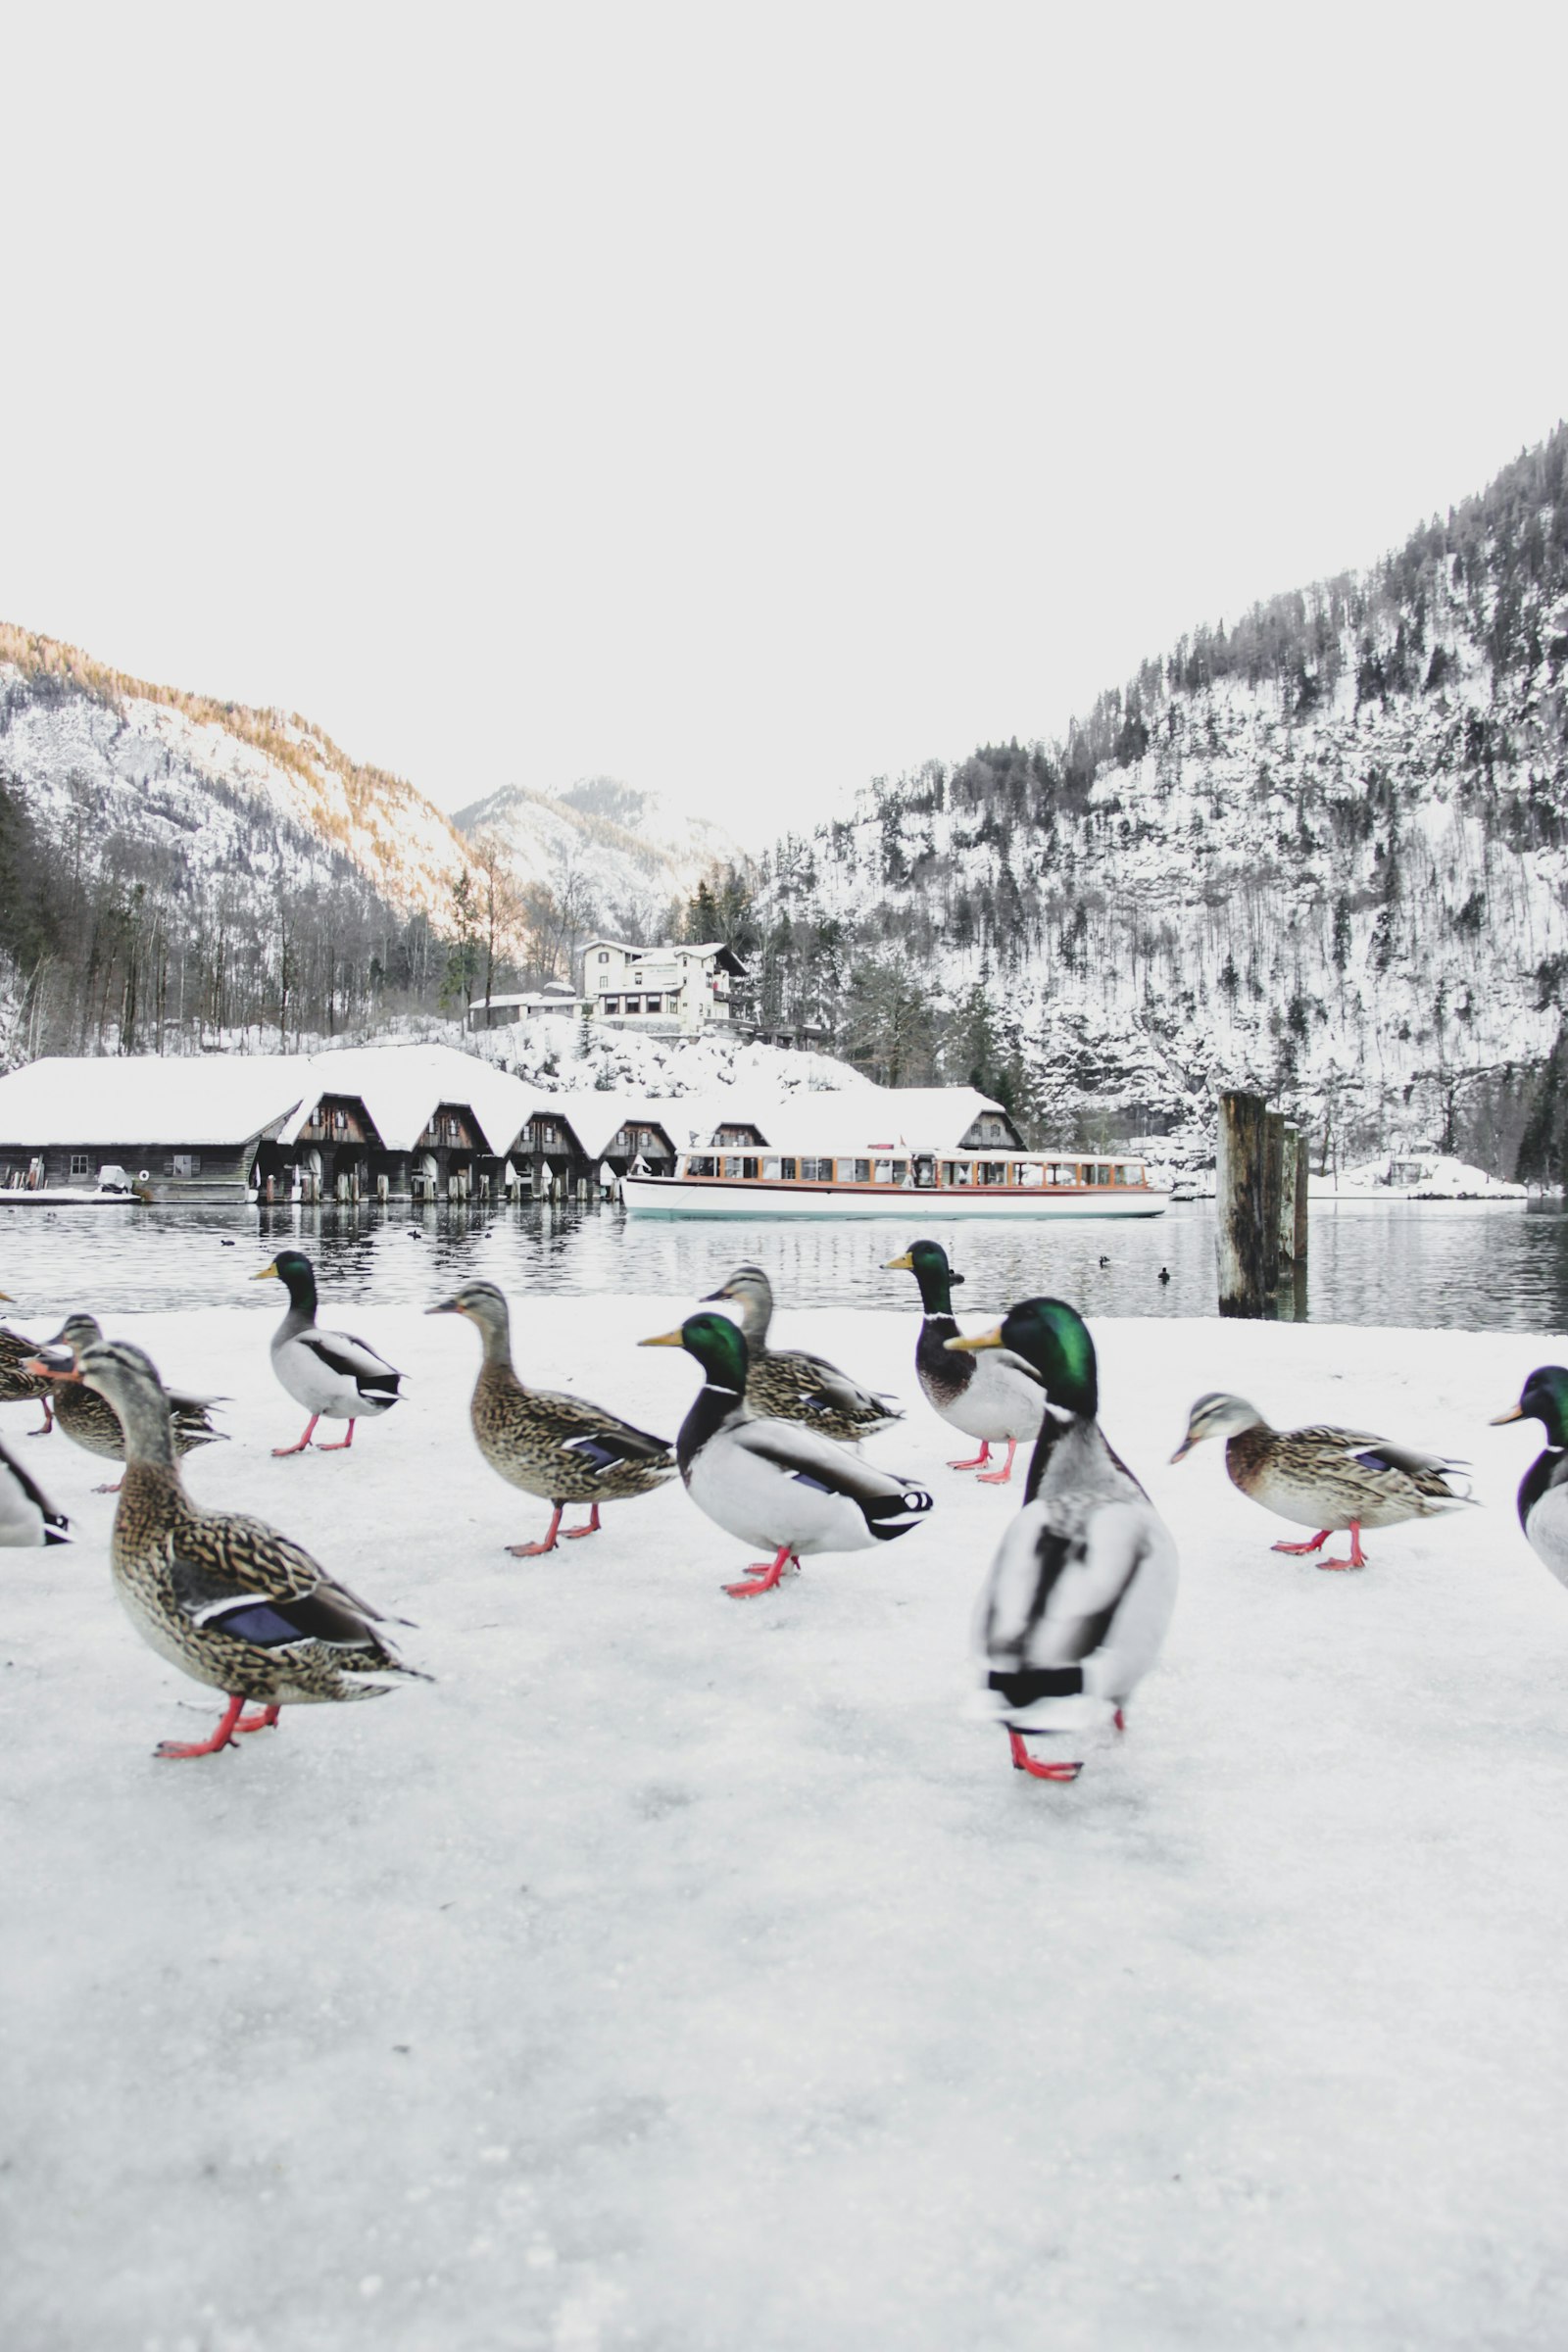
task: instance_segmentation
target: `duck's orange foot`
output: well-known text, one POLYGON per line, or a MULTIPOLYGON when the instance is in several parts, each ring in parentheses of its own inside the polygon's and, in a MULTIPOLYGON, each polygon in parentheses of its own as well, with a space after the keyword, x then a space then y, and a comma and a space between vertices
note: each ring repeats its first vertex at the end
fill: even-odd
POLYGON ((578 1540, 601 1531, 601 1523, 599 1513, 599 1506, 597 1502, 591 1506, 591 1513, 588 1522, 574 1529, 563 1531, 566 1540, 578 1540))
POLYGON ((1272 1545, 1273 1551, 1293 1556, 1305 1556, 1317 1551, 1327 1540, 1332 1530, 1323 1530, 1309 1541, 1300 1543, 1278 1542, 1272 1545))
POLYGON ((1359 1523, 1352 1521, 1348 1531, 1351 1539, 1349 1554, 1346 1559, 1325 1559, 1318 1562, 1319 1568, 1327 1570, 1360 1570, 1368 1564, 1361 1546, 1359 1523))
POLYGON ((1018 1443, 1010 1439, 1007 1443, 1007 1452, 1005 1464, 1002 1470, 982 1472, 975 1482, 1000 1485, 1009 1483, 1018 1443))
POLYGON ((534 1544, 510 1545, 506 1547, 510 1556, 524 1558, 541 1556, 554 1550, 557 1545, 558 1534, 564 1505, 557 1504, 553 1510, 553 1515, 545 1537, 542 1541, 534 1544))
POLYGON ((748 1597, 755 1596, 774 1589, 780 1581, 787 1565, 792 1562, 791 1546, 783 1545, 772 1563, 756 1563, 757 1573, 750 1579, 725 1585, 723 1589, 731 1597, 748 1597))
POLYGON ((990 1441, 981 1441, 980 1452, 974 1457, 958 1460, 950 1460, 947 1466, 957 1470, 980 1469, 990 1460, 990 1441))
POLYGON ((280 1704, 270 1704, 258 1715, 242 1716, 233 1727, 236 1734, 248 1734, 274 1727, 278 1721, 280 1713, 280 1704))
POLYGON ((159 1760, 179 1760, 215 1754, 232 1743, 232 1735, 239 1723, 245 1702, 242 1695, 236 1693, 229 1697, 226 1712, 207 1741, 191 1742, 163 1741, 154 1752, 159 1760))
POLYGON ((1013 1768, 1034 1777, 1056 1782, 1070 1783, 1076 1780, 1083 1768, 1081 1761, 1051 1763, 1038 1761, 1030 1755, 1024 1738, 1014 1730, 1008 1733, 1013 1768))

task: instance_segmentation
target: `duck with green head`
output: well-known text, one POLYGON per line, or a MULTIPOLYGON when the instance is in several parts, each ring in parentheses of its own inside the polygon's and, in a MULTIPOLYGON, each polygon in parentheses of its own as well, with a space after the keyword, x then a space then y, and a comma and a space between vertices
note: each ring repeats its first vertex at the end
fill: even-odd
POLYGON ((286 1249, 252 1280, 276 1279, 285 1285, 290 1304, 270 1343, 271 1362, 281 1386, 312 1415, 302 1437, 294 1446, 271 1449, 277 1458, 298 1454, 310 1447, 319 1419, 348 1421, 346 1440, 317 1446, 318 1450, 341 1450, 352 1446, 357 1419, 381 1416, 399 1402, 402 1375, 365 1342, 339 1331, 319 1329, 316 1321, 318 1301, 316 1280, 311 1260, 298 1250, 286 1249))
POLYGON ((1178 1563, 1171 1536, 1138 1481, 1111 1448, 1098 1423, 1098 1365, 1092 1337, 1078 1312, 1061 1299, 1037 1297, 1017 1304, 993 1332, 946 1343, 958 1355, 1005 1350, 1028 1366, 1041 1394, 1042 1420, 1026 1478, 1024 1504, 997 1548, 975 1618, 975 1638, 984 1681, 978 1712, 1008 1730, 1013 1767, 1044 1779, 1072 1781, 1082 1761, 1059 1756, 1060 1746, 1107 1727, 1124 1730, 1124 1707, 1158 1656, 1176 1600, 1178 1563))
POLYGON ((939 1415, 963 1434, 980 1442, 977 1456, 950 1462, 950 1468, 980 1470, 979 1483, 1009 1484, 1017 1444, 1034 1438, 1042 1426, 1043 1398, 1037 1382, 1004 1352, 981 1355, 951 1351, 949 1344, 959 1332, 950 1294, 964 1278, 952 1270, 945 1250, 935 1242, 920 1239, 884 1269, 913 1272, 920 1292, 923 1315, 915 1350, 915 1370, 922 1392, 939 1415), (985 1469, 993 1443, 1007 1446, 1006 1460, 1000 1472, 985 1469))
POLYGON ((509 1302, 496 1285, 475 1280, 426 1311, 431 1314, 456 1314, 471 1322, 479 1336, 483 1355, 470 1403, 470 1422, 483 1459, 509 1484, 552 1503, 553 1516, 543 1541, 507 1546, 513 1557, 537 1557, 555 1549, 567 1504, 589 1505, 588 1523, 564 1532, 570 1541, 600 1532, 600 1504, 651 1493, 675 1473, 668 1444, 577 1396, 524 1386, 512 1359, 509 1302))
POLYGON ((1516 1406, 1494 1417, 1494 1425, 1532 1418, 1542 1423, 1545 1445, 1521 1481, 1517 1496, 1518 1517, 1529 1544, 1556 1581, 1568 1588, 1568 1368, 1544 1365, 1530 1374, 1516 1406))
POLYGON ((1310 1425, 1288 1431, 1276 1430, 1254 1406, 1230 1393, 1209 1393, 1194 1401, 1183 1441, 1171 1458, 1176 1463, 1204 1439, 1224 1439, 1227 1473, 1241 1492, 1277 1515, 1318 1531, 1306 1543, 1276 1542, 1274 1551, 1295 1556, 1313 1556, 1337 1530, 1350 1533, 1348 1556, 1316 1561, 1325 1570, 1360 1570, 1368 1564, 1359 1539, 1364 1528, 1379 1529, 1458 1509, 1472 1498, 1453 1482, 1465 1476, 1465 1465, 1449 1458, 1396 1445, 1368 1433, 1330 1425, 1310 1425))
POLYGON ((754 1414, 747 1404, 748 1351, 745 1335, 728 1317, 704 1311, 690 1317, 678 1329, 641 1342, 644 1347, 682 1347, 699 1364, 706 1378, 677 1438, 676 1454, 682 1479, 695 1504, 726 1532, 774 1554, 749 1577, 724 1588, 734 1597, 750 1597, 776 1588, 785 1571, 808 1555, 860 1549, 896 1539, 919 1523, 931 1507, 931 1495, 911 1482, 874 1467, 810 1429, 754 1414))

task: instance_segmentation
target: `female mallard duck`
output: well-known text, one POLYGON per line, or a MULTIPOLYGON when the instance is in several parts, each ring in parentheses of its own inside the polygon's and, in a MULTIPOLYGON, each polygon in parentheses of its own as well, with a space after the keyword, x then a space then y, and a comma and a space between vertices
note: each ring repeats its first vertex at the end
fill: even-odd
POLYGON ((346 1440, 318 1446, 318 1450, 341 1450, 352 1446, 356 1419, 383 1414, 399 1401, 401 1375, 364 1342, 342 1332, 321 1330, 316 1325, 317 1292, 313 1264, 303 1253, 289 1249, 253 1279, 278 1278, 287 1288, 290 1305, 270 1344, 271 1364, 282 1387, 312 1414, 303 1436, 295 1446, 271 1449, 278 1459, 308 1449, 319 1418, 348 1421, 346 1440))
POLYGON ((328 1577, 303 1548, 260 1519, 200 1509, 188 1498, 176 1464, 170 1404, 153 1364, 139 1348, 108 1341, 84 1349, 71 1379, 87 1383, 110 1401, 124 1432, 126 1470, 114 1523, 110 1559, 117 1593, 150 1646, 194 1679, 227 1694, 227 1710, 210 1738, 195 1743, 165 1741, 155 1752, 166 1760, 208 1755, 232 1743, 233 1736, 272 1726, 283 1704, 351 1701, 385 1694, 386 1685, 350 1679, 376 1673, 428 1680, 403 1664, 377 1628, 382 1616, 328 1577), (254 1700, 263 1712, 244 1717, 245 1701, 254 1700))
POLYGON ((803 1350, 770 1351, 766 1342, 774 1305, 771 1285, 765 1271, 751 1265, 740 1267, 705 1303, 730 1299, 738 1305, 749 1357, 747 1403, 756 1415, 802 1424, 838 1441, 853 1443, 886 1428, 903 1417, 902 1408, 858 1385, 825 1359, 803 1350))
POLYGON ((726 1532, 775 1552, 750 1579, 725 1586, 731 1596, 748 1597, 773 1589, 789 1565, 799 1566, 802 1555, 860 1549, 904 1535, 931 1509, 932 1496, 911 1483, 871 1466, 811 1430, 753 1414, 748 1401, 748 1349, 744 1333, 726 1317, 704 1312, 689 1318, 679 1329, 642 1342, 642 1346, 684 1347, 701 1365, 707 1378, 679 1432, 676 1450, 681 1476, 694 1503, 726 1532))
POLYGON ((1192 1404, 1186 1435, 1171 1459, 1177 1463, 1203 1439, 1224 1438, 1227 1470, 1233 1483, 1253 1500, 1282 1517, 1319 1530, 1307 1543, 1276 1542, 1274 1551, 1300 1557, 1317 1552, 1333 1532, 1349 1530, 1349 1557, 1321 1559, 1316 1564, 1324 1570, 1362 1569, 1367 1563, 1360 1542, 1362 1528, 1380 1529, 1453 1510, 1472 1498, 1449 1484, 1466 1466, 1447 1458, 1396 1446, 1368 1433, 1316 1424, 1290 1431, 1276 1431, 1252 1405, 1232 1395, 1211 1392, 1192 1404))
POLYGON ((0 1444, 0 1547, 33 1547, 70 1541, 68 1517, 52 1507, 37 1485, 4 1446, 0 1444))
POLYGON ((1516 1406, 1494 1417, 1494 1426, 1526 1418, 1542 1422, 1545 1444, 1518 1488, 1517 1508, 1521 1526, 1534 1551, 1559 1583, 1568 1586, 1568 1368, 1547 1365, 1531 1372, 1516 1406))
POLYGON ((989 1335, 950 1338, 947 1348, 962 1355, 1004 1348, 1030 1366, 1043 1391, 1043 1421, 1027 1473, 1024 1503, 997 1548, 977 1613, 974 1633, 985 1679, 980 1711, 1008 1730, 1013 1766, 1036 1777, 1070 1782, 1082 1771, 1081 1761, 1041 1761, 1027 1743, 1044 1735, 1077 1735, 1108 1724, 1124 1730, 1123 1708, 1158 1657, 1175 1602, 1178 1567, 1174 1543, 1143 1488, 1111 1448, 1098 1423, 1098 1370, 1093 1341, 1081 1317, 1064 1301, 1041 1297, 1023 1301, 989 1335))
MULTIPOLYGON (((53 1393, 55 1419, 63 1434, 83 1449, 100 1457, 123 1462, 123 1436, 118 1417, 108 1399, 84 1384, 61 1378, 53 1393)), ((174 1447, 181 1457, 203 1445, 226 1440, 226 1434, 213 1427, 209 1410, 218 1399, 172 1390, 166 1392, 171 1405, 174 1447)), ((96 1319, 82 1312, 71 1316, 34 1360, 51 1364, 60 1350, 65 1352, 64 1372, 73 1369, 86 1348, 100 1344, 104 1335, 96 1319)), ((119 1482, 94 1489, 99 1493, 118 1493, 119 1482)))
POLYGON ((980 1470, 979 1483, 1008 1484, 1018 1444, 1035 1437, 1041 1428, 1044 1404, 1039 1385, 1006 1357, 951 1352, 948 1344, 959 1333, 952 1306, 951 1290, 964 1279, 951 1270, 945 1250, 937 1243, 919 1240, 902 1255, 888 1262, 887 1270, 910 1270, 917 1279, 924 1312, 915 1351, 915 1368, 921 1390, 940 1416, 965 1435, 981 1442, 977 1456, 949 1463, 950 1468, 980 1470), (1006 1442, 1006 1462, 1001 1471, 986 1471, 992 1445, 1006 1442))
POLYGON ((476 1324, 484 1353, 470 1405, 470 1417, 480 1451, 491 1467, 512 1485, 552 1502, 553 1516, 543 1542, 507 1546, 513 1557, 538 1557, 556 1548, 562 1516, 567 1504, 591 1504, 588 1523, 564 1532, 572 1541, 600 1531, 600 1504, 649 1493, 675 1474, 669 1444, 572 1395, 525 1387, 516 1375, 511 1351, 509 1307, 502 1292, 489 1282, 472 1282, 427 1312, 461 1314, 476 1324))
MULTIPOLYGON (((53 1392, 49 1378, 24 1371, 24 1364, 38 1354, 38 1344, 0 1323, 0 1405, 25 1401, 40 1401, 44 1417, 41 1426, 27 1434, 43 1436, 49 1434, 53 1425, 53 1392)), ((9 1295, 0 1291, 0 1302, 14 1303, 9 1295)))

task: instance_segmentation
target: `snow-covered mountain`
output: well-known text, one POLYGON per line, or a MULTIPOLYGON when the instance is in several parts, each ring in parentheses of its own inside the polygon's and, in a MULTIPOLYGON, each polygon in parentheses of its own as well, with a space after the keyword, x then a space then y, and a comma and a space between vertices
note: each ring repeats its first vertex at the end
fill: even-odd
POLYGON ((906 1068, 932 1048, 957 1077, 967 1056, 1052 1128, 1115 1111, 1131 1125, 1174 1125, 1205 1112, 1215 1083, 1256 1082, 1348 1146, 1425 1129, 1451 1142, 1468 1124, 1490 1130, 1502 1158, 1522 1120, 1526 1074, 1556 1037, 1568 957, 1568 436, 1563 430, 1379 566, 1254 609, 1232 632, 1201 630, 1101 703, 1064 744, 1010 745, 864 790, 850 818, 782 845, 765 862, 760 906, 785 1004, 844 992, 872 1059, 886 1059, 888 1025, 903 1021, 906 1068))
POLYGON ((673 899, 685 899, 713 865, 744 864, 744 852, 719 826, 682 811, 664 796, 641 791, 606 776, 582 781, 557 797, 510 786, 458 811, 453 821, 470 841, 486 835, 503 843, 519 877, 559 888, 565 873, 582 878, 609 918, 616 907, 636 911, 644 921, 658 921, 673 899))
POLYGON ((54 836, 81 827, 172 854, 192 872, 249 873, 260 886, 298 886, 351 868, 394 909, 441 914, 468 858, 467 847, 450 820, 402 778, 351 760, 323 732, 297 714, 258 710, 131 679, 58 642, 0 623, 0 765, 23 791, 32 819, 54 836))

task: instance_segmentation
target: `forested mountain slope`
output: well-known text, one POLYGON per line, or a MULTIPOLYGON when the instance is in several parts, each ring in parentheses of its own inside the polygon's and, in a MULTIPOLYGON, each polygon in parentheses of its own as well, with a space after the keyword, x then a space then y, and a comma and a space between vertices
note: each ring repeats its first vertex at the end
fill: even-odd
POLYGON ((931 1062, 1004 1090, 1054 1131, 1078 1119, 1148 1128, 1202 1114, 1216 1081, 1259 1083, 1349 1149, 1425 1129, 1511 1155, 1536 1069, 1553 1044, 1568 962, 1568 434, 1562 427, 1475 498, 1422 528, 1378 566, 1259 605, 1231 628, 1200 629, 1102 701, 1062 743, 985 748, 963 763, 870 785, 850 818, 782 844, 766 862, 757 909, 765 987, 786 1012, 844 996, 861 1054, 913 1078, 931 1062))

